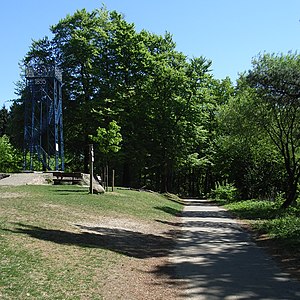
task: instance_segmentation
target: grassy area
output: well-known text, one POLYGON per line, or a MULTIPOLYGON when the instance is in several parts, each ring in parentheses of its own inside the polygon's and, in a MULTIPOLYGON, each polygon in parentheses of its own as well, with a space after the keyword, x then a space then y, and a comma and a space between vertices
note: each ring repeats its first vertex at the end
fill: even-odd
POLYGON ((298 251, 300 244, 300 205, 286 209, 280 209, 280 203, 268 201, 249 200, 245 201, 235 202, 223 205, 239 218, 250 221, 253 228, 261 233, 267 234, 271 238, 276 240, 283 246, 293 251, 298 251))
MULTIPOLYGON (((101 226, 105 220, 118 221, 122 224, 126 219, 134 224, 158 224, 157 220, 164 222, 171 221, 181 210, 181 204, 170 200, 163 196, 158 194, 125 190, 120 190, 102 195, 89 195, 86 188, 74 186, 21 186, 17 187, 0 187, 0 299, 101 299, 102 284, 110 274, 110 269, 122 262, 124 257, 138 255, 133 246, 127 247, 126 243, 128 239, 145 242, 150 236, 139 233, 121 230, 101 235, 82 232, 82 224, 100 224, 96 229, 103 234, 101 226)), ((142 253, 145 257, 158 254, 158 249, 151 254, 151 248, 148 252, 142 253)), ((157 238, 152 234, 151 241, 157 238)))

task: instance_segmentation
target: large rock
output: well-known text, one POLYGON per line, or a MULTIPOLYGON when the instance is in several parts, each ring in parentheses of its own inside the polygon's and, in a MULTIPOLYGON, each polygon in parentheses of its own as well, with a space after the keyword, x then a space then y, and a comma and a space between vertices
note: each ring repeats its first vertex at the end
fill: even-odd
POLYGON ((94 184, 93 185, 93 193, 96 194, 101 194, 105 192, 104 188, 98 183, 94 184))
MULTIPOLYGON (((101 194, 105 192, 105 191, 101 184, 94 178, 93 179, 93 193, 97 194, 101 194)), ((84 173, 83 176, 83 184, 87 186, 91 185, 90 184, 90 175, 84 173)))

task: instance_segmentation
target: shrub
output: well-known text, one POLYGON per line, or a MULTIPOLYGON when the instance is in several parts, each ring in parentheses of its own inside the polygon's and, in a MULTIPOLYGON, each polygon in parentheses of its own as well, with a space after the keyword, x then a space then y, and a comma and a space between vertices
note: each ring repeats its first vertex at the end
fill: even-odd
POLYGON ((228 184, 224 185, 220 185, 218 186, 213 190, 212 190, 210 195, 213 199, 224 200, 228 202, 229 202, 233 201, 237 199, 237 188, 232 184, 228 184))
POLYGON ((8 137, 5 135, 1 137, 0 138, 0 154, 1 152, 0 159, 0 172, 12 172, 19 171, 21 166, 20 161, 21 163, 21 158, 20 156, 11 144, 8 137))

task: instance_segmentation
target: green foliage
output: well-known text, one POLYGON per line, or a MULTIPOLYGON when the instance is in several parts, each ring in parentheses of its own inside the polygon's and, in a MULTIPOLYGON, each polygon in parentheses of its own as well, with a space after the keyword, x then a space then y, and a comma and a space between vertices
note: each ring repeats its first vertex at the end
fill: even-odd
MULTIPOLYGON (((63 69, 64 91, 63 96, 65 145, 68 169, 88 171, 88 144, 91 139, 98 145, 95 166, 100 170, 108 159, 116 172, 118 185, 138 187, 145 186, 150 189, 196 196, 205 195, 216 188, 216 182, 232 182, 243 199, 257 198, 274 199, 277 193, 285 192, 286 198, 295 199, 295 192, 300 175, 299 158, 300 112, 298 103, 299 72, 300 59, 298 54, 279 55, 269 54, 260 55, 253 60, 252 70, 240 76, 236 88, 229 79, 215 80, 210 73, 211 61, 203 57, 190 59, 176 49, 176 45, 170 33, 161 36, 145 31, 137 32, 134 25, 126 21, 122 15, 115 11, 107 11, 105 7, 88 12, 84 9, 67 16, 51 27, 53 37, 34 41, 30 50, 24 58, 24 63, 32 60, 50 63, 54 61, 63 69)), ((13 145, 21 148, 22 132, 15 124, 23 124, 20 116, 23 110, 21 105, 16 105, 13 110, 10 134, 13 145)))
MULTIPOLYGON (((119 151, 112 161, 123 175, 122 185, 138 186, 145 185, 157 190, 174 190, 174 183, 172 179, 175 169, 183 164, 187 156, 197 153, 207 134, 205 126, 208 119, 202 106, 210 94, 208 86, 213 82, 209 72, 211 62, 203 57, 189 59, 175 49, 176 45, 170 33, 160 36, 144 31, 136 32, 134 25, 127 22, 121 14, 103 8, 90 12, 79 10, 63 19, 51 27, 53 39, 45 38, 33 42, 30 50, 24 59, 25 63, 31 60, 50 63, 54 61, 63 69, 64 77, 64 127, 66 155, 69 159, 67 167, 71 169, 80 169, 80 164, 87 171, 88 158, 87 147, 90 136, 100 137, 99 149, 102 153, 119 151), (108 136, 114 129, 108 130, 107 126, 112 119, 120 126, 118 140, 122 135, 122 148, 119 150, 119 142, 109 145, 108 136), (100 118, 93 111, 99 112, 100 118)), ((225 80, 216 90, 215 97, 230 93, 229 82, 225 80)), ((203 152, 198 154, 202 165, 194 167, 202 170, 203 162, 210 160, 203 152)), ((187 167, 181 167, 180 172, 187 172, 187 167)))
POLYGON ((269 233, 271 237, 282 240, 288 240, 292 242, 295 246, 293 247, 297 248, 300 246, 300 221, 299 217, 295 215, 286 214, 282 216, 264 223, 260 224, 256 227, 260 230, 269 233))
POLYGON ((0 137, 1 137, 5 134, 7 134, 8 121, 9 117, 9 113, 7 109, 6 109, 4 105, 1 110, 0 108, 0 137))
POLYGON ((120 146, 119 146, 122 141, 122 136, 120 132, 121 127, 119 126, 118 125, 116 121, 111 121, 108 125, 107 129, 98 127, 97 130, 96 136, 90 136, 91 140, 92 140, 97 143, 98 146, 100 151, 101 152, 107 155, 111 152, 114 153, 118 152, 121 148, 120 146))
POLYGON ((143 30, 137 33, 133 24, 126 22, 121 14, 114 11, 110 12, 104 8, 90 12, 80 10, 68 16, 52 27, 53 40, 45 39, 34 42, 30 51, 24 61, 34 58, 40 61, 47 60, 52 61, 55 57, 56 63, 64 70, 64 126, 66 153, 70 158, 70 164, 78 166, 83 163, 86 170, 88 161, 87 144, 90 136, 100 137, 100 152, 120 150, 113 163, 120 167, 124 166, 122 185, 140 186, 146 184, 157 190, 173 189, 172 172, 187 156, 197 151, 195 142, 202 141, 207 132, 202 129, 204 116, 202 112, 202 104, 206 95, 201 90, 207 86, 211 79, 208 75, 211 62, 203 57, 189 59, 175 49, 171 34, 167 33, 162 37, 143 30), (110 120, 115 120, 120 128, 119 132, 122 137, 122 150, 115 142, 108 146, 108 135, 114 131, 106 129, 110 120), (97 117, 92 111, 98 111, 102 118, 97 117))
POLYGON ((225 206, 227 208, 238 217, 249 220, 254 228, 260 232, 268 234, 272 238, 276 239, 283 247, 298 251, 300 244, 300 221, 299 216, 300 210, 300 206, 290 207, 287 209, 281 209, 281 202, 248 200, 247 201, 243 201, 231 203, 225 206))
POLYGON ((232 184, 227 184, 225 185, 219 185, 213 190, 211 192, 210 196, 214 199, 223 200, 227 202, 231 202, 236 200, 237 198, 237 188, 232 184))
POLYGON ((21 157, 13 147, 10 142, 8 137, 5 135, 1 137, 0 138, 0 154, 1 152, 0 159, 0 172, 15 172, 21 170, 22 165, 21 164, 21 157))
POLYGON ((249 136, 246 131, 236 132, 238 129, 232 128, 227 119, 226 125, 226 129, 232 131, 224 136, 219 136, 216 140, 216 152, 214 156, 215 162, 214 171, 218 173, 219 179, 221 181, 227 180, 234 183, 238 189, 241 197, 245 199, 257 198, 268 199, 274 199, 277 193, 283 191, 284 175, 284 165, 280 154, 274 145, 270 141, 268 137, 264 137, 262 134, 249 136))
POLYGON ((238 216, 244 219, 255 220, 261 220, 263 219, 268 220, 276 218, 278 215, 279 209, 279 205, 275 202, 267 200, 257 200, 254 199, 250 200, 246 200, 235 202, 228 204, 224 206, 233 212, 238 216))
POLYGON ((23 150, 24 140, 24 104, 17 101, 14 101, 11 106, 9 113, 9 117, 7 125, 7 135, 9 138, 11 143, 18 151, 22 151, 23 150))
POLYGON ((300 73, 300 55, 290 53, 285 55, 264 54, 253 60, 253 68, 248 74, 246 78, 247 83, 253 88, 257 95, 255 105, 253 105, 253 111, 255 115, 257 126, 267 133, 273 144, 277 147, 283 158, 286 172, 286 200, 283 207, 287 207, 293 203, 297 196, 297 186, 300 176, 300 142, 299 138, 300 132, 300 111, 299 100, 300 96, 299 89, 300 83, 299 79, 300 73))
POLYGON ((300 64, 300 58, 297 54, 279 55, 272 55, 264 54, 253 60, 253 69, 249 71, 247 75, 242 75, 239 80, 236 92, 225 105, 220 107, 218 116, 221 132, 216 141, 216 163, 215 171, 222 176, 218 180, 227 180, 234 182, 239 191, 242 198, 255 198, 274 199, 277 193, 285 192, 286 201, 285 206, 289 205, 295 200, 297 183, 299 179, 299 130, 300 112, 298 102, 299 95, 294 91, 299 73, 296 66, 300 64))

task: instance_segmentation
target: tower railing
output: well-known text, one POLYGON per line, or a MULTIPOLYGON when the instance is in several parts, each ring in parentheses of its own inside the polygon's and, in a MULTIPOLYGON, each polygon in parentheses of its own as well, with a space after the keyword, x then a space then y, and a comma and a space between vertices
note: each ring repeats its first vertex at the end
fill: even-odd
POLYGON ((64 171, 64 152, 63 131, 62 108, 62 72, 57 66, 53 65, 34 64, 32 63, 26 67, 25 73, 27 90, 26 97, 24 101, 25 111, 24 138, 24 170, 60 170, 64 171))

